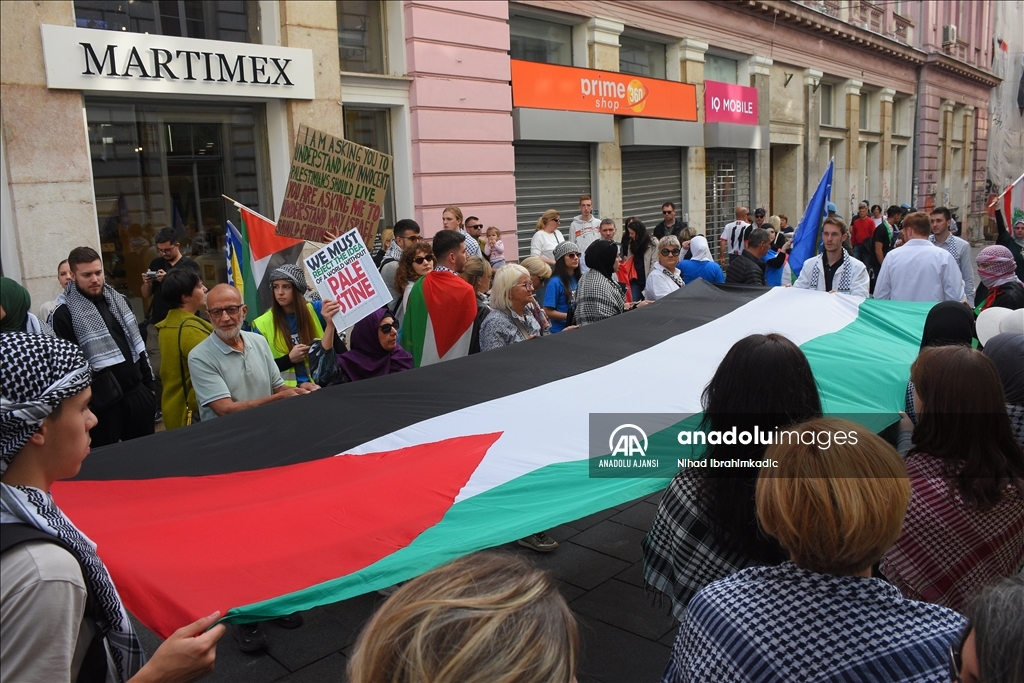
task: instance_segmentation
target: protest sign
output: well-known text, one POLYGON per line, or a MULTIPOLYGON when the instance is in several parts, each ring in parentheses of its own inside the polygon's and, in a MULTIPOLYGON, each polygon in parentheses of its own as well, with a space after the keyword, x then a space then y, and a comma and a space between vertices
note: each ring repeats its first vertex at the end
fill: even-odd
POLYGON ((276 228, 276 234, 323 243, 325 231, 337 235, 352 229, 358 230, 364 244, 371 244, 376 232, 389 184, 392 160, 391 156, 300 124, 297 136, 284 200, 276 228))
POLYGON ((371 256, 360 237, 357 229, 353 228, 303 261, 312 277, 317 290, 324 300, 336 300, 342 308, 333 318, 336 328, 343 330, 391 302, 391 296, 374 264, 371 256))

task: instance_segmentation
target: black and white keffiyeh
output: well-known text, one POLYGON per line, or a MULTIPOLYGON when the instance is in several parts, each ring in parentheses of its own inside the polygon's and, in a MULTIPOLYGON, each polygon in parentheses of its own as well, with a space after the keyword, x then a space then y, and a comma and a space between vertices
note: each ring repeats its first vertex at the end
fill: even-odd
MULTIPOLYGON (((96 305, 80 292, 74 281, 70 281, 65 291, 65 302, 70 312, 74 331, 80 347, 94 372, 122 363, 126 360, 110 333, 96 305)), ((145 350, 145 345, 141 337, 134 314, 125 299, 109 285, 105 284, 102 293, 111 313, 123 329, 132 351, 132 362, 136 362, 145 350)))
POLYGON ((624 296, 621 289, 608 277, 593 268, 582 276, 578 284, 575 296, 576 306, 575 323, 581 326, 587 325, 621 313, 624 307, 624 296))
MULTIPOLYGON (((89 366, 78 347, 60 338, 22 333, 0 334, 0 357, 2 364, 0 384, 0 472, 4 471, 47 417, 62 402, 86 389, 92 383, 89 366)), ((60 539, 70 548, 82 567, 89 594, 95 598, 105 616, 104 623, 96 624, 104 633, 120 681, 125 681, 135 674, 144 662, 144 654, 110 577, 95 551, 95 545, 64 516, 48 493, 32 487, 0 484, 0 523, 24 523, 60 539)))
MULTIPOLYGON (((837 270, 839 281, 838 288, 833 281, 834 288, 841 293, 850 293, 852 282, 852 269, 849 261, 850 257, 843 248, 841 252, 842 260, 837 270)), ((822 254, 820 260, 815 263, 810 280, 810 289, 814 290, 818 288, 819 282, 824 265, 825 254, 822 254)))
POLYGON ((70 342, 56 337, 23 333, 6 333, 0 337, 0 361, 3 367, 0 384, 0 475, 6 470, 7 466, 52 411, 65 399, 82 391, 91 384, 91 374, 87 363, 78 347, 70 342))
POLYGON ((0 484, 0 523, 24 523, 61 540, 70 548, 83 569, 83 576, 89 593, 97 602, 106 621, 96 625, 103 633, 116 669, 117 679, 123 683, 133 676, 145 662, 145 654, 109 574, 96 553, 95 544, 79 531, 54 503, 51 495, 33 487, 0 484))

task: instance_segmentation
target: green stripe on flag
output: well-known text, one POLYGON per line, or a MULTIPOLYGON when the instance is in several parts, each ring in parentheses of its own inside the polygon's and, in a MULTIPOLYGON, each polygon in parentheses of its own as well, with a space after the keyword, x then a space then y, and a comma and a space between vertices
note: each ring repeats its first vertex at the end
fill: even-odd
POLYGON ((260 314, 258 284, 255 280, 253 270, 254 266, 248 228, 245 221, 245 211, 241 212, 240 229, 243 253, 239 257, 241 265, 243 288, 243 302, 247 307, 246 321, 251 324, 260 314))
POLYGON ((423 350, 428 320, 428 314, 423 291, 423 285, 425 278, 421 277, 413 286, 407 303, 405 316, 402 322, 400 345, 413 356, 415 367, 420 367, 423 355, 423 350))

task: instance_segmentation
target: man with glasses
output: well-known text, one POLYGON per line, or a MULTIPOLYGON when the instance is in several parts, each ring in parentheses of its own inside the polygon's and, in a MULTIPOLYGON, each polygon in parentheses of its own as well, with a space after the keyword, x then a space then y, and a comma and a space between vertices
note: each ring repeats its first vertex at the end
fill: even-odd
POLYGON ((481 256, 483 246, 480 241, 480 237, 482 233, 483 226, 479 218, 475 216, 469 216, 465 218, 464 227, 464 231, 467 236, 467 252, 471 256, 481 256), (470 253, 474 244, 482 250, 474 254, 470 253))
POLYGON ((653 234, 654 238, 659 240, 668 235, 679 237, 683 229, 687 227, 686 223, 676 217, 676 206, 671 202, 665 202, 662 207, 663 220, 654 227, 653 234))
POLYGON ((161 288, 165 275, 176 267, 190 268, 201 276, 201 271, 197 263, 191 259, 182 255, 178 236, 173 228, 165 227, 156 234, 155 242, 160 255, 150 263, 148 273, 142 273, 143 281, 140 292, 145 300, 152 297, 148 314, 143 326, 148 330, 145 336, 146 349, 155 378, 158 415, 162 393, 162 383, 160 379, 161 357, 157 331, 154 326, 165 319, 169 309, 161 293, 161 288))
POLYGON ((263 335, 242 331, 247 309, 238 290, 231 285, 219 284, 206 295, 208 312, 215 332, 193 349, 187 359, 202 422, 292 396, 310 393, 307 389, 285 385, 267 342, 263 335))
POLYGON ((382 261, 379 271, 392 298, 392 302, 389 306, 389 310, 394 310, 396 303, 404 293, 395 291, 395 278, 399 262, 403 251, 408 247, 416 244, 420 238, 420 227, 413 219, 403 219, 397 221, 393 229, 393 239, 382 261))

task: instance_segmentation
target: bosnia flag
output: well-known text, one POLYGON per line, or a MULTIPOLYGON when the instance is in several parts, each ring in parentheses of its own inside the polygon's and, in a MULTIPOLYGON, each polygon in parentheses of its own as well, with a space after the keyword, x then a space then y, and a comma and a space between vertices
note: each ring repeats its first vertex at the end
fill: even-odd
MULTIPOLYGON (((874 300, 791 288, 717 287, 699 280, 650 306, 572 331, 409 371, 332 387, 172 431, 95 449, 75 479, 53 485, 56 502, 97 547, 128 609, 164 638, 180 626, 220 608, 231 622, 265 620, 366 593, 413 577, 460 556, 508 542, 662 490, 670 477, 593 477, 594 453, 589 430, 593 414, 617 412, 700 414, 700 394, 733 343, 753 333, 781 333, 799 346, 809 361, 827 414, 866 415, 876 431, 897 420, 930 304, 874 300)), ((664 440, 675 424, 648 436, 664 440)))

